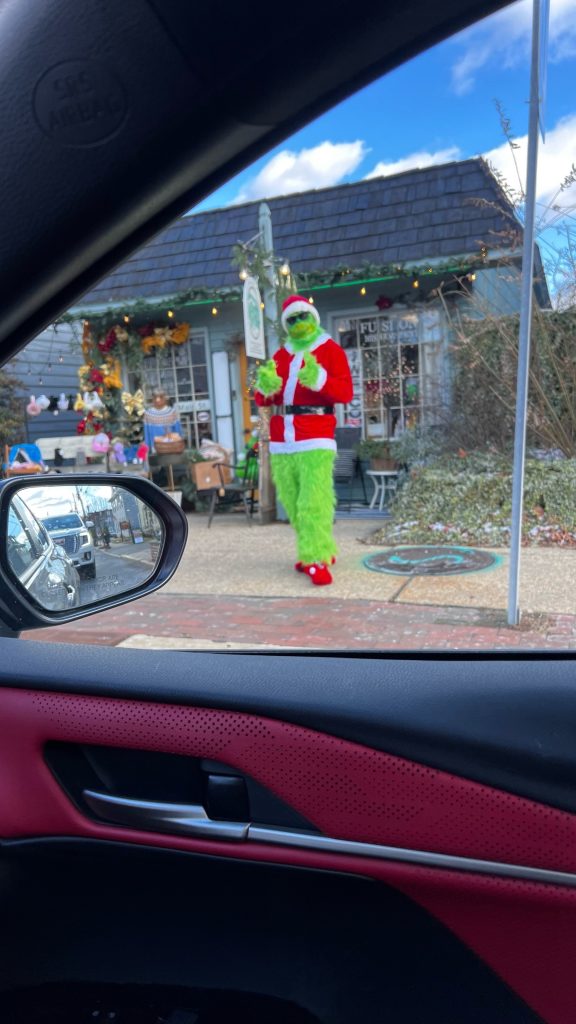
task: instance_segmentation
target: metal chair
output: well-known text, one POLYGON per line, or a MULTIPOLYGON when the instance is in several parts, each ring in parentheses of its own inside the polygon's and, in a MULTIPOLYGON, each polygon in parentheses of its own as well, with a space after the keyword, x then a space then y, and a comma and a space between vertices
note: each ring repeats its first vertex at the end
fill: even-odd
POLYGON ((227 500, 231 506, 240 499, 243 504, 248 524, 252 526, 252 519, 255 501, 255 494, 258 487, 258 479, 253 479, 253 475, 250 471, 249 460, 258 458, 255 453, 249 452, 245 462, 242 467, 223 463, 215 463, 220 479, 220 486, 211 490, 208 524, 208 528, 210 528, 216 509, 217 504, 219 499, 227 500), (231 482, 226 482, 224 469, 232 470, 232 478, 231 482))
MULTIPOLYGON (((348 509, 351 510, 352 506, 352 499, 354 484, 356 478, 358 474, 359 464, 358 455, 356 450, 338 450, 334 465, 334 481, 348 484, 348 509)), ((367 503, 367 498, 365 484, 363 475, 360 473, 361 480, 365 503, 367 503)))

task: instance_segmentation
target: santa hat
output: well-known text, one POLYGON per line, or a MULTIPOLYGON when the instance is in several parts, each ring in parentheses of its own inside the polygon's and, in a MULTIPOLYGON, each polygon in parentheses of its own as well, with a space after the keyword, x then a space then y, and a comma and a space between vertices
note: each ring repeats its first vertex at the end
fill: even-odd
POLYGON ((287 319, 296 314, 305 312, 312 314, 317 323, 320 324, 320 318, 317 310, 311 301, 299 295, 292 295, 283 302, 281 320, 283 328, 287 330, 287 319))

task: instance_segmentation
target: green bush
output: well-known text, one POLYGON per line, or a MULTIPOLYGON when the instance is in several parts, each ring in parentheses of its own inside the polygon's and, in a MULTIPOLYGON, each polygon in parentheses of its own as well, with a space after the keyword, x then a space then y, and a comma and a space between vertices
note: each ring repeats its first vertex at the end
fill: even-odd
MULTIPOLYGON (((512 465, 510 460, 488 455, 471 454, 463 457, 445 456, 426 466, 413 469, 389 508, 393 518, 372 538, 378 543, 456 543, 498 547, 510 545, 512 465)), ((576 547, 576 460, 544 461, 529 458, 526 463, 524 498, 523 538, 525 544, 560 544, 576 547)))

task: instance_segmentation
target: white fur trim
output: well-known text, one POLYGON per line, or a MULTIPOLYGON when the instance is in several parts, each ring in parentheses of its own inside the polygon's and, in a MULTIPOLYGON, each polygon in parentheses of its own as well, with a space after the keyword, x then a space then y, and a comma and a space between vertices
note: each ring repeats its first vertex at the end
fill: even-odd
POLYGON ((303 451, 322 450, 327 450, 336 451, 336 444, 335 440, 328 438, 314 438, 299 441, 269 442, 269 449, 271 454, 290 454, 303 451))
POLYGON ((292 359, 290 365, 289 372, 283 395, 284 404, 289 405, 294 404, 294 398, 296 387, 298 383, 298 373, 303 364, 304 356, 302 353, 296 353, 292 359))
POLYGON ((294 414, 288 414, 284 416, 284 428, 285 442, 291 443, 295 442, 294 414))
POLYGON ((320 372, 318 380, 316 385, 310 388, 311 391, 317 392, 321 391, 324 387, 326 383, 327 379, 327 372, 325 368, 320 366, 320 372))
POLYGON ((287 329, 287 318, 298 313, 305 312, 312 314, 319 325, 320 319, 319 314, 314 305, 304 301, 293 301, 282 313, 281 320, 283 328, 287 329))

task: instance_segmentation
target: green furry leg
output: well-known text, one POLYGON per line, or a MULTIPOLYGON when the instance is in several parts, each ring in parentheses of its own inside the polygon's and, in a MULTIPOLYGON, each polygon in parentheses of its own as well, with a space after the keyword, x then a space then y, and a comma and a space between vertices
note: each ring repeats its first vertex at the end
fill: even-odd
POLYGON ((271 455, 270 460, 273 481, 279 498, 287 513, 290 522, 296 531, 299 487, 299 476, 297 463, 294 455, 282 455, 271 455))
POLYGON ((272 455, 271 460, 272 475, 280 499, 297 534, 299 560, 306 564, 320 562, 329 563, 337 551, 333 535, 335 496, 333 480, 334 451, 320 449, 283 455, 272 455))

